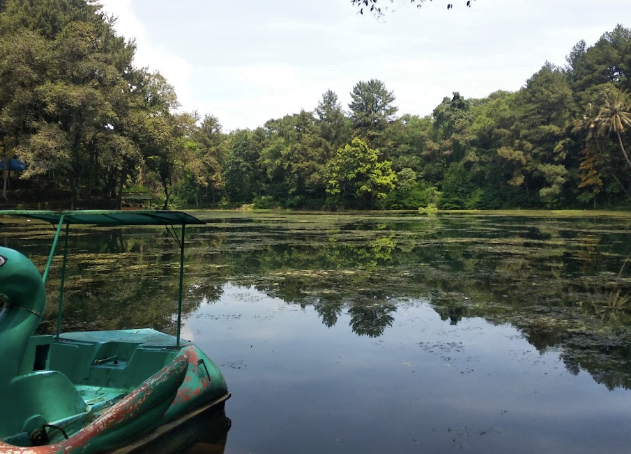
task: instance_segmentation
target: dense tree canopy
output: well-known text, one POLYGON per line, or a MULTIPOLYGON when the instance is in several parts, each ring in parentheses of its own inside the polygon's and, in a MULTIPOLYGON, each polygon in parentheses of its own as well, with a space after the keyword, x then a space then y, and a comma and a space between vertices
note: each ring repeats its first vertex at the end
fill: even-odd
MULTIPOLYGON (((272 119, 257 129, 224 132, 217 117, 177 112, 178 100, 172 86, 160 75, 131 65, 136 46, 114 32, 112 20, 92 0, 5 0, 0 9, 0 160, 2 167, 4 206, 31 205, 58 207, 116 207, 137 198, 156 198, 163 207, 230 207, 253 203, 254 207, 417 209, 435 205, 445 209, 631 207, 631 159, 629 148, 631 133, 631 31, 620 25, 605 34, 591 47, 581 40, 569 51, 566 66, 560 67, 547 62, 515 93, 499 91, 481 99, 468 99, 457 92, 445 97, 429 116, 399 114, 394 93, 379 79, 360 81, 350 88, 350 104, 344 107, 335 91, 326 90, 314 108, 272 119), (9 168, 10 160, 17 160, 27 168, 18 172, 9 168)), ((352 2, 365 8, 376 5, 375 0, 352 2)))

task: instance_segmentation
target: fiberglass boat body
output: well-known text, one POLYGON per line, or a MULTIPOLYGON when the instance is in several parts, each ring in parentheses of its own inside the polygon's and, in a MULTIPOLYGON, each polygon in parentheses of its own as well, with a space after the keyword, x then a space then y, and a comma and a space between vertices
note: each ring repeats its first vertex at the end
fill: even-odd
POLYGON ((223 411, 225 401, 231 396, 219 368, 195 345, 180 338, 185 225, 204 223, 186 213, 165 211, 81 211, 63 212, 41 211, 0 211, 3 216, 21 216, 50 222, 58 227, 44 276, 26 256, 12 249, 0 247, 0 297, 4 303, 0 313, 0 454, 86 454, 111 451, 124 452, 127 445, 137 447, 204 412, 223 411), (180 246, 180 284, 178 303, 177 335, 173 336, 150 329, 60 333, 69 226, 73 224, 86 224, 98 226, 147 225, 162 225, 169 229, 180 246), (63 227, 65 227, 64 255, 56 335, 34 335, 43 315, 46 301, 45 283, 63 227), (181 226, 181 235, 177 236, 173 226, 181 226))

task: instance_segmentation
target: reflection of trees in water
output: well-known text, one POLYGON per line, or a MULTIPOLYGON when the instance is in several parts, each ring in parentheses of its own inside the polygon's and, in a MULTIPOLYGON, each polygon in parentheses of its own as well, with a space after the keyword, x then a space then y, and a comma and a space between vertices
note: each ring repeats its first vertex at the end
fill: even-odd
MULTIPOLYGON (((175 333, 178 300, 178 276, 166 278, 150 272, 140 278, 135 275, 132 279, 126 272, 115 272, 108 275, 109 281, 70 278, 66 285, 62 327, 64 331, 127 329, 150 327, 161 331, 175 333)), ((199 281, 185 280, 184 286, 183 312, 184 316, 195 311, 202 301, 217 301, 223 293, 223 287, 215 285, 200 285, 199 281)), ((54 330, 57 316, 57 304, 58 286, 49 286, 48 291, 49 296, 46 315, 40 326, 40 333, 49 333, 54 330)))
MULTIPOLYGON (((631 266, 623 266, 631 251, 626 228, 616 230, 608 223, 595 224, 590 220, 566 221, 527 218, 440 217, 403 223, 367 220, 357 232, 349 225, 329 225, 306 231, 275 225, 270 231, 258 225, 254 235, 244 222, 235 230, 202 229, 189 235, 185 281, 184 313, 193 311, 204 298, 213 301, 221 296, 222 285, 228 281, 257 289, 292 304, 313 307, 326 327, 334 326, 345 311, 351 317, 351 329, 359 335, 380 336, 393 322, 397 298, 426 298, 444 321, 455 324, 468 317, 481 317, 493 324, 511 324, 542 353, 551 348, 558 349, 567 368, 574 373, 584 370, 610 389, 620 386, 631 389, 631 314, 625 308, 597 310, 618 304, 611 297, 619 291, 619 299, 631 295, 631 266)), ((66 318, 74 329, 99 329, 151 325, 170 331, 177 304, 178 249, 163 231, 134 229, 129 235, 118 230, 108 233, 106 253, 98 255, 101 232, 85 230, 74 243, 66 318)), ((40 238, 26 245, 33 250, 39 248, 40 238)), ((54 308, 46 316, 53 327, 54 308)), ((50 242, 39 253, 44 257, 50 242)), ((56 284, 54 271, 50 284, 56 284)))
MULTIPOLYGON (((259 282, 254 286, 257 290, 282 300, 287 303, 300 305, 303 309, 311 305, 321 318, 323 324, 330 328, 336 324, 339 318, 346 309, 351 318, 350 325, 355 334, 376 337, 381 336, 386 328, 392 325, 394 319, 391 313, 396 312, 397 308, 389 299, 388 295, 375 292, 364 294, 356 286, 357 282, 349 282, 346 291, 331 287, 327 288, 320 288, 321 281, 311 281, 311 285, 306 285, 304 279, 277 277, 274 283, 267 282, 263 283, 259 282), (352 292, 353 287, 356 291, 352 292)), ((240 285, 248 285, 241 280, 240 285)))
POLYGON ((378 303, 366 304, 353 304, 348 310, 351 318, 350 325, 354 333, 360 336, 364 335, 375 338, 381 336, 386 328, 392 325, 394 318, 391 313, 396 311, 396 306, 392 304, 382 304, 378 303))
POLYGON ((467 309, 464 307, 453 306, 444 308, 446 307, 435 306, 434 308, 439 315, 442 321, 450 320, 450 325, 457 325, 463 318, 467 317, 467 309))
POLYGON ((250 248, 235 250, 218 259, 220 263, 229 265, 223 271, 223 279, 238 285, 253 286, 260 291, 289 303, 313 307, 327 327, 333 327, 344 310, 348 310, 353 319, 351 325, 359 334, 381 335, 386 327, 391 325, 393 318, 388 313, 397 309, 390 304, 383 307, 381 315, 364 307, 365 302, 358 302, 363 292, 369 294, 362 299, 375 303, 386 300, 386 295, 375 296, 373 274, 390 261, 397 246, 391 231, 377 233, 367 232, 365 240, 356 241, 355 235, 348 235, 343 242, 334 236, 324 239, 320 238, 317 246, 310 245, 309 241, 291 247, 276 244, 264 245, 253 243, 250 248), (329 277, 340 282, 330 282, 329 277))
MULTIPOLYGON (((105 247, 92 234, 82 236, 70 253, 66 279, 62 327, 63 331, 130 329, 150 326, 164 332, 175 333, 179 282, 179 249, 168 233, 162 230, 151 229, 143 231, 143 235, 129 238, 120 228, 97 233, 104 238, 105 247)), ((183 316, 194 312, 202 301, 217 301, 223 293, 223 286, 212 278, 184 273, 183 316)), ((39 329, 39 333, 52 333, 56 325, 61 266, 54 266, 47 287, 47 311, 39 329)))
POLYGON ((254 283, 258 289, 289 303, 313 306, 326 326, 333 326, 345 310, 351 318, 351 326, 355 333, 378 336, 391 324, 397 307, 391 300, 398 298, 426 298, 441 318, 453 325, 468 317, 481 317, 495 324, 510 324, 523 333, 525 339, 543 353, 551 348, 558 349, 568 371, 587 370, 598 383, 611 387, 631 385, 631 360, 626 345, 631 345, 631 321, 622 311, 602 317, 593 310, 594 304, 603 304, 615 288, 622 289, 621 294, 631 294, 629 274, 621 264, 621 254, 627 254, 631 248, 621 235, 610 239, 614 243, 600 244, 597 235, 573 235, 554 225, 543 228, 523 227, 515 222, 513 234, 497 239, 497 233, 487 226, 484 235, 472 230, 450 231, 447 223, 444 234, 434 225, 431 231, 423 231, 419 237, 411 237, 407 230, 401 237, 391 231, 372 232, 373 236, 362 241, 334 235, 317 247, 284 247, 282 255, 270 249, 260 248, 249 259, 260 264, 257 269, 249 269, 249 276, 236 279, 245 286, 254 283), (363 295, 368 303, 355 304, 363 295), (463 241, 463 231, 472 238, 463 241), (604 270, 609 270, 607 279, 603 279, 604 270))
POLYGON ((316 311, 322 319, 322 323, 329 328, 333 327, 337 322, 340 315, 341 315, 344 308, 344 301, 339 297, 327 297, 319 297, 316 302, 313 304, 316 311))
POLYGON ((561 353, 561 357, 568 371, 576 375, 582 370, 588 371, 596 382, 604 385, 610 390, 618 388, 631 389, 631 347, 626 339, 624 346, 621 342, 616 345, 604 345, 598 342, 590 345, 589 339, 586 343, 583 339, 578 338, 569 341, 576 344, 561 353))

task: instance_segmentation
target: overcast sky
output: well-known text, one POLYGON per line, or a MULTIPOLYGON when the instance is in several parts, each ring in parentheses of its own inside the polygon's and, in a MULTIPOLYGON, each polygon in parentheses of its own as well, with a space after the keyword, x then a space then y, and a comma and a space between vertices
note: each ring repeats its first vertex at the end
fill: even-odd
POLYGON ((137 43, 136 65, 160 71, 176 89, 183 110, 216 115, 226 130, 258 127, 269 119, 314 108, 327 88, 335 90, 346 109, 353 85, 361 80, 380 79, 396 94, 399 113, 428 115, 443 98, 456 90, 467 97, 483 97, 496 90, 518 90, 547 60, 561 66, 574 44, 583 38, 590 46, 604 33, 626 19, 624 26, 631 27, 631 0, 474 0, 472 9, 465 6, 466 0, 450 0, 455 7, 448 11, 445 0, 426 2, 418 10, 406 0, 395 0, 395 10, 379 21, 368 15, 360 16, 347 0, 101 0, 105 10, 118 17, 117 31, 137 43))

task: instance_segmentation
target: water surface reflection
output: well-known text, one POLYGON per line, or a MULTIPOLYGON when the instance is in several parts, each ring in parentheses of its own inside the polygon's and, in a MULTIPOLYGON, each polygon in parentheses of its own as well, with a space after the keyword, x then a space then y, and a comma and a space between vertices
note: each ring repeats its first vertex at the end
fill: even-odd
MULTIPOLYGON (((630 217, 481 216, 457 215, 431 217, 202 213, 214 223, 189 230, 184 332, 221 365, 233 393, 226 410, 234 423, 225 452, 364 452, 445 452, 453 448, 481 452, 626 452, 631 441, 629 391, 631 384, 631 242, 630 217)), ((158 229, 78 229, 71 245, 71 261, 64 329, 109 329, 148 326, 172 332, 176 305, 178 253, 168 234, 158 229)), ((4 242, 25 252, 43 267, 51 234, 50 227, 16 221, 0 231, 4 242)), ((52 274, 50 301, 42 331, 52 330, 56 316, 54 289, 59 277, 52 274)))

